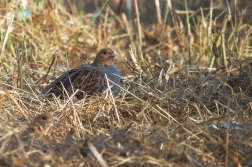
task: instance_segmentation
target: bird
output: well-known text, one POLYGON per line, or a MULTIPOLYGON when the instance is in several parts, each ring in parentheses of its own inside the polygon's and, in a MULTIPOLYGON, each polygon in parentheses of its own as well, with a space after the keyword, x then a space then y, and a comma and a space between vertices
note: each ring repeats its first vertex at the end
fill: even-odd
POLYGON ((54 122, 60 120, 56 117, 52 117, 54 116, 50 113, 46 112, 47 113, 40 114, 36 116, 28 129, 29 132, 31 132, 35 134, 35 137, 38 137, 42 135, 40 134, 47 134, 49 130, 49 129, 53 124, 54 122))
POLYGON ((120 85, 120 74, 117 66, 113 64, 115 56, 116 56, 113 50, 109 48, 102 48, 97 54, 94 60, 91 64, 85 64, 78 67, 70 70, 64 73, 53 82, 44 88, 41 93, 42 95, 53 94, 58 97, 62 98, 66 97, 66 91, 71 96, 76 90, 77 92, 75 95, 79 100, 84 98, 85 95, 92 96, 100 96, 108 87, 107 83, 111 86, 112 93, 117 90, 117 86, 113 85, 113 82, 120 85), (110 81, 108 83, 106 79, 105 74, 110 81))

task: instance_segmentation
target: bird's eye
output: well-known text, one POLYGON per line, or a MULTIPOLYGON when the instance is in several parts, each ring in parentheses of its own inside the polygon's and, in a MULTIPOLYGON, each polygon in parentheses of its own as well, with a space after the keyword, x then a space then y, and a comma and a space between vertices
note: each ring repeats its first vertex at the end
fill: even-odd
POLYGON ((106 54, 106 51, 104 51, 103 54, 106 54))
POLYGON ((43 120, 47 120, 47 117, 45 116, 42 117, 43 120))

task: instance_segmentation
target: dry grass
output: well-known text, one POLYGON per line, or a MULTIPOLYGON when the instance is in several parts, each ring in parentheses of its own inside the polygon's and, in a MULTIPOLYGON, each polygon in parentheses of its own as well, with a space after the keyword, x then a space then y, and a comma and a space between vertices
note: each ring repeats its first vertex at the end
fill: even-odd
POLYGON ((0 2, 1 63, 0 96, 0 166, 43 166, 47 164, 51 166, 252 166, 252 127, 251 123, 252 93, 251 26, 242 22, 243 14, 224 18, 221 27, 216 29, 213 25, 214 20, 200 16, 197 22, 193 22, 194 13, 185 15, 185 19, 168 4, 166 12, 173 22, 172 26, 161 24, 168 21, 166 16, 160 21, 160 14, 157 23, 146 25, 141 24, 141 20, 128 20, 125 15, 116 15, 108 6, 104 5, 97 15, 69 14, 60 4, 50 0, 29 4, 32 11, 32 18, 26 19, 20 15, 21 8, 16 5, 20 2, 15 0, 6 4, 6 0, 0 2), (47 99, 40 95, 41 90, 51 81, 68 69, 90 62, 98 49, 108 47, 115 49, 118 58, 117 64, 123 77, 119 92, 115 95, 107 94, 107 96, 90 98, 77 101, 72 98, 61 100, 57 98, 47 99), (36 138, 26 131, 32 120, 38 113, 51 112, 61 119, 50 128, 49 134, 36 138), (239 20, 230 24, 234 17, 239 20), (236 120, 239 124, 231 123, 236 120))

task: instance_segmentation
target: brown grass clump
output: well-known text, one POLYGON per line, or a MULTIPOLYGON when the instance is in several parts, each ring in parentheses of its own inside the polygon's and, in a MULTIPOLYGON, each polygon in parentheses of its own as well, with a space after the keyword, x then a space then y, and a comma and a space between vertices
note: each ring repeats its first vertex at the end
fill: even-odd
POLYGON ((72 3, 68 4, 71 14, 65 8, 62 3, 49 0, 39 1, 29 1, 28 6, 22 6, 20 1, 15 0, 10 2, 0 1, 1 31, 1 37, 0 121, 0 166, 136 166, 252 166, 252 127, 251 123, 252 97, 251 25, 244 22, 244 14, 237 7, 227 8, 232 12, 222 19, 220 27, 214 26, 217 21, 213 16, 213 5, 209 7, 209 16, 205 15, 201 7, 197 12, 189 9, 185 2, 185 10, 175 10, 169 0, 160 4, 155 0, 156 9, 163 8, 157 5, 167 5, 165 11, 156 10, 152 17, 158 17, 157 21, 146 24, 142 24, 141 10, 147 2, 138 4, 135 0, 131 13, 136 13, 136 19, 130 20, 124 13, 118 14, 114 11, 104 2, 96 13, 80 14, 72 3), (113 95, 108 93, 100 97, 85 98, 78 101, 73 97, 63 100, 56 97, 48 99, 40 94, 41 90, 58 76, 68 69, 91 62, 97 51, 105 46, 115 49, 117 56, 117 64, 122 76, 122 83, 118 92, 113 95), (43 128, 39 128, 38 135, 29 130, 34 118, 40 113, 49 113, 59 118, 50 128, 47 133, 43 133, 43 128))

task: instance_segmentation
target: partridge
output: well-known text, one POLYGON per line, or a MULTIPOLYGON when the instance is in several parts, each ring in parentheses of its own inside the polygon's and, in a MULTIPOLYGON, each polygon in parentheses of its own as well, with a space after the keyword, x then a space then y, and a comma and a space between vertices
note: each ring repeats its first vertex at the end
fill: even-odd
POLYGON ((66 91, 70 97, 70 95, 77 91, 76 95, 77 99, 83 99, 85 95, 96 95, 100 96, 108 87, 107 83, 111 86, 111 90, 114 92, 118 89, 112 82, 117 83, 115 84, 120 84, 120 75, 117 66, 113 65, 113 59, 115 58, 115 54, 113 50, 108 48, 102 48, 97 54, 92 64, 85 64, 73 69, 68 71, 63 74, 53 82, 50 85, 46 86, 42 92, 42 94, 53 94, 62 98, 66 96, 66 91), (106 79, 105 74, 110 81, 108 83, 106 79))
POLYGON ((39 137, 42 133, 47 134, 48 131, 50 127, 54 122, 54 121, 58 121, 59 119, 57 117, 53 117, 51 113, 42 113, 44 114, 37 115, 34 119, 30 126, 29 131, 34 133, 35 135, 35 137, 39 137))

